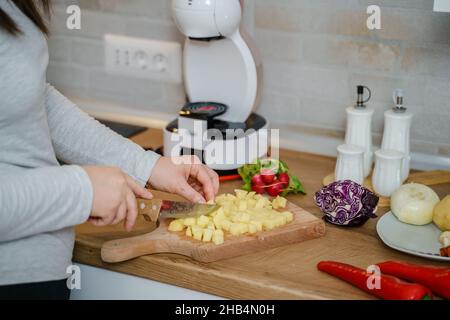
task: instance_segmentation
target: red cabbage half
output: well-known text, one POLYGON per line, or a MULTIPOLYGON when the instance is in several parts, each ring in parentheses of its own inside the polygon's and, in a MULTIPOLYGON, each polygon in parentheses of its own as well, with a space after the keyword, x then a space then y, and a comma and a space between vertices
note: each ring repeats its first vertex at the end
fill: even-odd
POLYGON ((376 218, 375 214, 379 199, 379 197, 368 189, 355 182, 348 180, 343 181, 337 181, 324 187, 316 193, 314 199, 316 204, 325 214, 324 219, 328 222, 337 225, 354 227, 363 225, 369 218, 376 218))

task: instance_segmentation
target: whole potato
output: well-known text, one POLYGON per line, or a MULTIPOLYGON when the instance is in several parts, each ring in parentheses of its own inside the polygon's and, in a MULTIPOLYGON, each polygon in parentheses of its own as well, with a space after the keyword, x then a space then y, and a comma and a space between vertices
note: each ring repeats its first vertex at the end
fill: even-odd
POLYGON ((450 231, 450 195, 445 197, 442 201, 437 204, 434 209, 433 218, 434 223, 443 231, 450 231))

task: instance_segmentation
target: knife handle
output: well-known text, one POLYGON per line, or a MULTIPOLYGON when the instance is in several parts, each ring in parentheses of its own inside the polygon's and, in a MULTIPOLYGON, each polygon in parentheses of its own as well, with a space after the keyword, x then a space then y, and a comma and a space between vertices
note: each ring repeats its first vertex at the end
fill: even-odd
POLYGON ((160 199, 153 199, 149 200, 147 199, 137 198, 136 201, 137 201, 138 213, 139 215, 143 215, 145 219, 153 222, 157 222, 159 217, 162 204, 162 200, 160 199))

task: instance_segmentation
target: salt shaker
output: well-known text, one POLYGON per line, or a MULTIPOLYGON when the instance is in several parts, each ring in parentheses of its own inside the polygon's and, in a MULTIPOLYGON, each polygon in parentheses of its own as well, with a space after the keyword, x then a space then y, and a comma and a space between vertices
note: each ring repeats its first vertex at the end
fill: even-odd
POLYGON ((364 150, 361 146, 344 144, 337 147, 338 155, 335 171, 335 181, 346 180, 351 180, 362 185, 364 181, 363 166, 364 160, 363 156, 364 150))
POLYGON ((410 170, 410 130, 413 117, 413 114, 409 113, 403 105, 403 91, 398 89, 394 91, 393 98, 395 106, 392 110, 386 111, 384 115, 385 119, 385 125, 382 144, 382 149, 396 150, 401 152, 405 155, 402 161, 402 172, 401 177, 403 182, 408 178, 410 170))
POLYGON ((380 195, 386 197, 390 197, 402 184, 402 162, 405 154, 396 150, 389 150, 381 149, 375 152, 376 161, 375 162, 375 166, 372 177, 372 182, 375 192, 380 195))
POLYGON ((374 113, 373 109, 367 107, 366 103, 370 100, 371 94, 370 89, 365 86, 359 85, 357 88, 357 101, 355 105, 346 109, 347 117, 347 126, 346 130, 345 143, 349 145, 356 145, 362 147, 364 150, 364 158, 363 171, 364 177, 368 177, 371 171, 373 162, 372 135, 371 131, 372 119, 374 113), (367 99, 364 99, 364 93, 365 89, 369 95, 367 99))

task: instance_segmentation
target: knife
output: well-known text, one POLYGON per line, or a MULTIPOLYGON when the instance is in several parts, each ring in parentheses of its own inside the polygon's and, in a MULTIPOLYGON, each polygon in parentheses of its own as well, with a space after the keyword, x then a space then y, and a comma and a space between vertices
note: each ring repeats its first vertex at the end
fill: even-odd
POLYGON ((218 205, 193 203, 167 200, 156 199, 146 200, 148 199, 137 198, 138 214, 143 215, 146 220, 156 222, 161 218, 177 218, 198 217, 202 215, 207 215, 220 208, 218 205))

